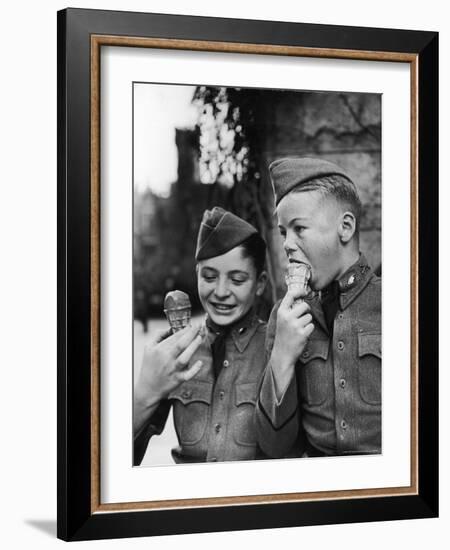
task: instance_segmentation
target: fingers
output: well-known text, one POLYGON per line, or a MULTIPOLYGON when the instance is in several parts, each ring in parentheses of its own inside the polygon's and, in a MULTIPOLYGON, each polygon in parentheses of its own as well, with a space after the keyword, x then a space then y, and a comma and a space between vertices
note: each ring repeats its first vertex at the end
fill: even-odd
POLYGON ((178 367, 184 368, 187 366, 193 355, 198 348, 202 341, 202 337, 199 333, 195 338, 178 357, 176 362, 178 367))
POLYGON ((301 319, 296 320, 293 325, 293 328, 297 336, 303 338, 309 338, 309 337, 312 333, 314 329, 314 325, 311 321, 311 319, 310 318, 309 322, 303 318, 299 318, 301 319))
POLYGON ((296 297, 293 292, 289 291, 287 291, 287 292, 282 300, 280 304, 280 308, 278 309, 284 309, 288 310, 291 309, 295 301, 296 297))
POLYGON ((314 329, 313 318, 309 312, 310 308, 307 304, 301 304, 286 315, 285 319, 294 330, 300 335, 308 337, 310 336, 314 329))
POLYGON ((289 315, 296 318, 300 318, 305 315, 310 311, 310 307, 308 303, 303 301, 299 302, 296 302, 292 307, 289 313, 289 315))
POLYGON ((203 361, 197 360, 192 366, 185 370, 179 372, 178 376, 179 376, 180 381, 184 382, 189 380, 195 376, 201 369, 203 365, 203 361))
POLYGON ((168 349, 171 356, 175 358, 179 356, 190 344, 198 334, 199 330, 196 326, 191 325, 173 334, 169 337, 164 342, 166 349, 168 349))
POLYGON ((157 344, 161 342, 167 338, 171 335, 171 330, 172 329, 168 328, 166 329, 157 331, 155 335, 152 340, 152 344, 151 345, 157 344))
POLYGON ((311 314, 308 313, 298 318, 298 322, 301 327, 306 328, 307 325, 312 324, 312 321, 313 319, 311 314))
POLYGON ((303 330, 305 336, 308 338, 310 337, 314 330, 314 324, 312 323, 310 323, 306 325, 303 330))
POLYGON ((301 315, 310 309, 309 304, 302 299, 299 299, 297 295, 291 291, 288 291, 282 300, 280 304, 279 310, 281 310, 289 315, 291 312, 295 312, 297 317, 301 315))

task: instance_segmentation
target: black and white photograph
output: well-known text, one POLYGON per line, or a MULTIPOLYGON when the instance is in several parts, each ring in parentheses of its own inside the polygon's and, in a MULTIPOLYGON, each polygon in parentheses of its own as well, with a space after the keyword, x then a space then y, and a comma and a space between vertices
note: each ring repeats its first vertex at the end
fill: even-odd
POLYGON ((132 82, 133 135, 133 353, 133 466, 153 466, 199 463, 382 454, 382 191, 382 94, 345 91, 304 90, 132 82))
POLYGON ((38 3, 27 0, 3 7, 1 112, 2 358, 2 546, 8 549, 54 550, 64 542, 83 542, 83 549, 207 550, 296 548, 345 550, 444 547, 450 535, 450 431, 449 368, 445 368, 450 296, 448 247, 450 190, 449 136, 445 122, 450 116, 450 36, 444 3, 344 2, 226 2, 167 0, 78 0, 71 6, 60 0, 38 3))
POLYGON ((435 367, 436 269, 435 212, 437 119, 437 33, 426 31, 357 27, 68 8, 58 13, 58 366, 58 537, 66 540, 262 529, 435 517, 437 513, 437 373, 435 367))

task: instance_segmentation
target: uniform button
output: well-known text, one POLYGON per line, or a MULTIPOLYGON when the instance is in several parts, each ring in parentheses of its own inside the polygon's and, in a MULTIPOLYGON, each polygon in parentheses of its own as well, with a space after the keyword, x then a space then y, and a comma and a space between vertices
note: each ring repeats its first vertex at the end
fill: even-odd
POLYGON ((347 430, 347 426, 348 426, 345 420, 342 420, 341 423, 341 428, 345 430, 346 428, 347 430))
POLYGON ((345 346, 344 347, 344 343, 343 341, 339 341, 337 345, 338 349, 342 351, 343 350, 345 346))
POLYGON ((187 390, 183 392, 182 397, 186 399, 188 399, 192 396, 192 392, 188 390, 187 390))
POLYGON ((220 391, 219 394, 220 399, 223 400, 225 395, 225 392, 224 391, 220 391))
POLYGON ((341 312, 338 316, 339 319, 343 319, 344 317, 344 316, 341 312))
POLYGON ((229 365, 229 361, 228 360, 224 360, 223 362, 223 366, 226 367, 230 366, 229 365))
POLYGON ((219 433, 221 429, 221 424, 219 423, 215 425, 215 429, 216 433, 219 433))
POLYGON ((303 350, 302 357, 306 358, 309 357, 310 353, 309 355, 309 351, 305 350, 304 352, 303 350))
POLYGON ((340 385, 343 389, 346 385, 346 381, 343 377, 341 380, 340 378, 340 385))

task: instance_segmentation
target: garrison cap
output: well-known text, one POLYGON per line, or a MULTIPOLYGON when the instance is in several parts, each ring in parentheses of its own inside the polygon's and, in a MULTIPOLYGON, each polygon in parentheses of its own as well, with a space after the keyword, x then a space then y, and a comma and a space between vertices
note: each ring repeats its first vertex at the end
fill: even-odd
POLYGON ((239 245, 257 231, 253 226, 238 216, 219 207, 215 207, 211 210, 207 210, 204 212, 198 235, 195 259, 198 261, 221 255, 229 251, 239 245))
POLYGON ((296 187, 316 179, 327 176, 339 175, 347 179, 353 183, 350 177, 345 171, 335 164, 320 158, 314 158, 304 157, 302 158, 284 158, 273 161, 269 166, 269 170, 275 198, 275 206, 277 206, 282 198, 293 189, 296 187))

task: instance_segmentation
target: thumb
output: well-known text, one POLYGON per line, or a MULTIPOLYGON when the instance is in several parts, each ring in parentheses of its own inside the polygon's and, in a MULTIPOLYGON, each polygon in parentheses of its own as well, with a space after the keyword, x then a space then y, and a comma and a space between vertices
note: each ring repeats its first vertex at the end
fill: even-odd
POLYGON ((287 291, 286 295, 285 295, 280 304, 280 308, 287 309, 291 309, 294 304, 296 297, 292 291, 287 291))

